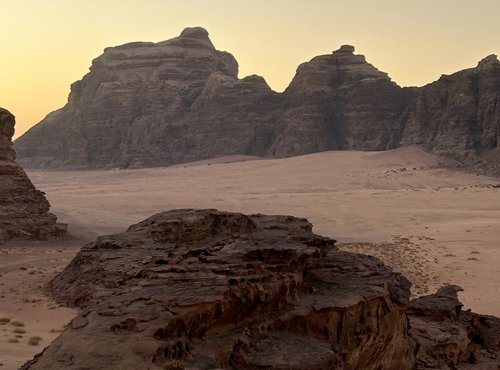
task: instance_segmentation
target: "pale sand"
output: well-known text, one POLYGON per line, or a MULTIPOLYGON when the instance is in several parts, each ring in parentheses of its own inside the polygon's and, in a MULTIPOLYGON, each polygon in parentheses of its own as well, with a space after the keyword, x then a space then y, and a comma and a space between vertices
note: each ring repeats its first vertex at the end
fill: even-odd
MULTIPOLYGON (((413 148, 404 148, 387 152, 327 152, 286 159, 255 159, 244 157, 221 158, 167 168, 76 172, 55 172, 37 171, 28 173, 36 186, 45 192, 61 222, 68 222, 73 235, 89 239, 98 235, 123 231, 130 225, 158 212, 176 208, 211 208, 248 213, 289 214, 308 218, 314 225, 315 232, 338 239, 341 248, 377 255, 394 269, 407 275, 414 284, 413 291, 415 295, 429 293, 445 283, 456 283, 464 288, 461 298, 466 307, 482 313, 500 315, 500 188, 489 186, 499 184, 500 180, 435 167, 448 161, 413 148)), ((53 311, 45 311, 45 304, 37 308, 46 317, 54 317, 53 311)), ((46 332, 39 331, 45 346, 50 340, 46 332)), ((55 318, 59 326, 66 322, 69 316, 55 318)), ((26 350, 27 344, 14 347, 9 343, 9 349, 26 350)), ((38 261, 32 265, 43 267, 46 262, 38 261)), ((76 251, 74 247, 67 249, 68 256, 76 251)), ((0 345, 0 354, 6 344, 4 339, 0 345)), ((12 300, 16 294, 7 293, 8 299, 12 300)), ((2 297, 1 313, 6 306, 2 297)), ((31 245, 25 253, 33 253, 31 245)), ((27 352, 18 356, 27 359, 27 352)), ((60 261, 59 269, 67 262, 60 261)), ((4 276, 2 282, 11 281, 4 276)))
POLYGON ((46 285, 55 272, 61 270, 71 259, 79 248, 76 244, 64 243, 25 243, 21 244, 0 245, 0 361, 3 365, 0 369, 12 370, 18 368, 52 341, 75 314, 76 310, 60 307, 47 297, 46 291, 46 285), (29 344, 30 338, 41 337, 37 345, 29 344))

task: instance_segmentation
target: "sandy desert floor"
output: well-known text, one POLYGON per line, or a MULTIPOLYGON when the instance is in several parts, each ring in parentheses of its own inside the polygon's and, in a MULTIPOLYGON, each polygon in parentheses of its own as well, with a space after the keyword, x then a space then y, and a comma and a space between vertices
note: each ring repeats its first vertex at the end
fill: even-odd
POLYGON ((51 342, 75 314, 74 310, 58 306, 46 293, 46 284, 55 273, 63 268, 72 258, 79 248, 80 244, 62 243, 41 243, 0 245, 0 359, 1 369, 16 369, 51 342))
MULTIPOLYGON (((59 220, 70 224, 70 233, 87 241, 98 235, 119 232, 154 213, 175 208, 208 208, 249 213, 288 214, 308 218, 314 225, 315 232, 337 239, 341 248, 378 256, 395 270, 404 273, 414 284, 412 290, 414 295, 429 293, 445 283, 454 283, 464 288, 461 298, 466 307, 478 312, 500 316, 500 179, 483 177, 441 168, 451 162, 414 148, 404 148, 386 152, 327 152, 286 159, 258 159, 246 157, 223 158, 167 168, 72 172, 35 171, 28 173, 36 186, 45 192, 59 220)), ((0 251, 0 316, 12 320, 0 326, 0 363, 4 363, 4 369, 14 369, 52 340, 56 333, 73 315, 73 311, 56 306, 46 295, 43 287, 55 271, 63 268, 81 245, 83 241, 60 244, 43 244, 3 247, 0 251), (27 333, 16 333, 11 321, 23 321, 27 333), (33 335, 43 337, 38 347, 26 344, 33 335), (22 334, 19 343, 12 343, 12 339, 22 334)))

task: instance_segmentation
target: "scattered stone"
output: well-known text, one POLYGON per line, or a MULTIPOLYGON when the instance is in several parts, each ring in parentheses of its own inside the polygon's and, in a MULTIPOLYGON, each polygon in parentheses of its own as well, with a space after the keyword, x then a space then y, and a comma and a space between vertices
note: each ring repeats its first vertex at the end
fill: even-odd
POLYGON ((37 336, 29 338, 28 343, 30 345, 36 346, 39 345, 39 344, 42 339, 41 337, 37 336))

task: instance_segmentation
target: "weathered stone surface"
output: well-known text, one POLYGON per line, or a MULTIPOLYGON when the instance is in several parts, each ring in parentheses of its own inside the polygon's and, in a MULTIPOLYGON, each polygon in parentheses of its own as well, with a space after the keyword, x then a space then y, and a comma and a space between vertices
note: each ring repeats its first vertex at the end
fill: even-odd
POLYGON ((339 251, 335 246, 335 241, 312 233, 312 226, 307 220, 288 216, 246 215, 209 210, 175 210, 157 214, 131 227, 123 234, 99 237, 94 243, 87 244, 64 271, 53 279, 51 288, 56 297, 65 304, 80 307, 81 312, 55 341, 22 369, 154 369, 158 368, 215 369, 344 369, 383 369, 387 370, 422 369, 488 369, 500 360, 499 345, 500 319, 461 311, 454 286, 444 287, 434 295, 416 299, 408 305, 410 284, 404 277, 391 271, 374 257, 339 251))
POLYGON ((446 286, 433 295, 418 298, 409 303, 409 282, 399 274, 395 274, 374 257, 339 251, 335 246, 335 241, 312 233, 312 225, 306 220, 288 216, 245 215, 211 210, 176 210, 157 214, 117 235, 104 236, 85 246, 65 270, 53 279, 51 288, 56 297, 66 305, 81 307, 81 312, 52 344, 22 369, 153 369, 157 368, 216 369, 446 369, 495 369, 500 359, 500 319, 462 311, 457 296, 458 286, 446 286))
POLYGON ((437 81, 418 89, 417 98, 410 109, 410 117, 404 129, 402 144, 415 144, 420 145, 437 153, 451 156, 468 162, 496 150, 500 147, 500 62, 494 54, 480 61, 476 68, 472 68, 458 72, 449 76, 443 76, 437 81))
POLYGON ((462 306, 456 294, 463 289, 456 286, 445 286, 435 294, 430 295, 412 300, 409 305, 408 312, 410 319, 410 333, 417 343, 417 370, 423 370, 438 369, 442 370, 471 369, 491 370, 496 369, 500 366, 500 319, 495 317, 477 314, 461 310, 462 306))
POLYGON ((12 137, 14 133, 15 118, 11 113, 0 107, 0 242, 12 239, 29 239, 42 240, 54 237, 62 237, 66 235, 65 225, 57 224, 55 215, 48 213, 50 206, 43 193, 37 190, 33 185, 22 168, 15 161, 16 155, 12 147, 12 137))
POLYGON ((330 55, 319 56, 299 66, 296 75, 283 95, 286 105, 279 122, 283 126, 278 137, 272 145, 270 155, 287 156, 334 149, 383 150, 396 148, 399 144, 404 123, 406 107, 412 92, 401 89, 385 74, 366 62, 364 55, 353 55, 354 47, 345 45, 330 55))
POLYGON ((0 107, 0 161, 13 161, 17 158, 12 144, 12 138, 14 134, 15 118, 11 113, 4 109, 0 107))
POLYGON ((52 290, 61 302, 83 308, 82 312, 42 354, 26 365, 23 369, 155 369, 180 361, 186 369, 411 369, 414 365, 415 342, 409 337, 405 309, 409 295, 409 284, 406 279, 388 269, 377 258, 338 251, 333 240, 313 234, 308 220, 285 216, 246 215, 207 210, 176 210, 155 215, 118 235, 99 237, 96 242, 86 245, 66 269, 52 281, 52 290))
POLYGON ((67 105, 51 114, 16 141, 16 149, 23 165, 36 168, 93 168, 162 166, 226 155, 289 156, 334 149, 383 150, 405 145, 420 145, 430 150, 457 158, 486 172, 499 172, 498 155, 491 157, 490 152, 499 150, 500 114, 500 62, 492 55, 481 61, 477 67, 453 74, 421 88, 401 88, 359 55, 355 55, 353 46, 345 45, 331 54, 319 56, 301 65, 289 87, 281 94, 272 91, 263 78, 256 75, 238 79, 238 64, 231 54, 216 50, 208 37, 208 32, 200 27, 183 30, 179 37, 159 43, 138 42, 106 49, 102 55, 93 61, 90 71, 82 80, 73 84, 67 105))
POLYGON ((90 73, 81 80, 73 84, 67 106, 53 113, 16 141, 16 148, 23 163, 31 167, 90 168, 154 166, 184 162, 221 155, 236 154, 267 144, 256 142, 266 135, 253 127, 250 122, 264 120, 253 111, 256 106, 263 106, 262 114, 271 109, 267 107, 276 95, 261 78, 237 79, 238 67, 236 60, 230 54, 215 50, 205 30, 201 28, 185 29, 179 37, 160 43, 134 43, 106 49, 103 55, 93 61, 90 73))

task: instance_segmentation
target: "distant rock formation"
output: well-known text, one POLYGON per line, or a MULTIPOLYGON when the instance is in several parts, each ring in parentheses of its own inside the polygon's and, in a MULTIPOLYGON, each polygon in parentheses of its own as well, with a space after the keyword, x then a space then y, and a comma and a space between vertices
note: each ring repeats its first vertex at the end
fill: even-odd
MULTIPOLYGON (((252 76, 238 79, 238 64, 231 54, 215 50, 204 28, 187 28, 179 37, 159 43, 138 42, 106 49, 102 55, 93 61, 90 71, 82 80, 73 84, 67 105, 51 114, 16 141, 16 148, 23 164, 29 167, 85 169, 93 168, 161 166, 235 154, 284 157, 334 149, 383 150, 414 144, 470 163, 500 151, 500 63, 495 56, 487 57, 475 68, 462 71, 421 88, 401 88, 385 74, 369 64, 362 55, 355 55, 353 46, 346 45, 329 55, 318 56, 300 66, 289 87, 281 94, 273 92, 262 77, 252 76)), ((489 159, 484 169, 495 169, 489 159)))
POLYGON ((483 366, 499 360, 498 335, 500 319, 461 312, 454 287, 445 287, 433 296, 421 298, 410 304, 410 321, 407 316, 410 283, 402 276, 393 272, 374 257, 339 251, 335 246, 335 241, 312 233, 312 226, 307 220, 288 216, 247 215, 209 210, 176 210, 157 214, 131 227, 123 234, 101 237, 84 247, 65 270, 54 278, 50 287, 60 302, 81 308, 81 312, 52 344, 21 369, 51 369, 288 369, 292 370, 329 369, 399 370, 422 369, 461 369, 464 363, 468 369, 488 369, 472 366, 475 362, 483 366))
POLYGON ((420 145, 438 154, 443 154, 454 157, 460 160, 473 160, 480 156, 500 151, 500 62, 495 55, 490 55, 479 62, 477 67, 464 70, 448 76, 443 76, 437 81, 418 89, 416 96, 410 108, 409 117, 404 128, 402 145, 413 144, 420 145))
POLYGON ((37 190, 33 185, 22 168, 15 162, 16 154, 12 147, 12 137, 14 133, 15 118, 11 113, 0 107, 0 242, 13 239, 25 239, 44 240, 49 238, 66 236, 66 230, 65 225, 56 223, 56 216, 48 212, 50 206, 43 193, 37 190))

